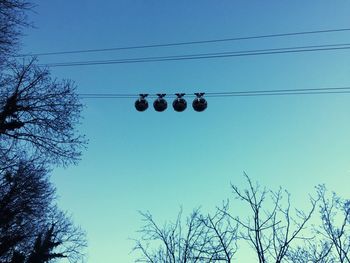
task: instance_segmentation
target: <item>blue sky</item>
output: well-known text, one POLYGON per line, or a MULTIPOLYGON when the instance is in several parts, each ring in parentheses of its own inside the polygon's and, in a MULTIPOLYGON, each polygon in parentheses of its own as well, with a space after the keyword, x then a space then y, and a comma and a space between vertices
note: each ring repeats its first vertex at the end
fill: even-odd
MULTIPOLYGON (((138 210, 149 210, 161 223, 174 218, 182 204, 185 214, 200 205, 204 211, 210 211, 224 199, 231 197, 230 182, 244 187, 243 171, 263 185, 273 188, 284 187, 290 191, 295 205, 307 208, 307 196, 316 184, 323 183, 346 198, 350 181, 350 152, 349 95, 321 95, 313 96, 209 98, 207 111, 197 114, 190 109, 180 114, 170 110, 158 114, 151 109, 143 113, 135 112, 132 100, 85 100, 81 132, 86 134, 90 142, 81 162, 75 167, 54 169, 53 179, 57 187, 60 207, 72 213, 75 222, 88 231, 88 262, 133 262, 135 258, 130 252, 134 243, 128 239, 138 237, 136 231, 142 225, 138 210)), ((23 43, 23 52, 43 52, 99 48, 208 39, 349 27, 350 1, 202 1, 111 1, 37 1, 36 13, 31 14, 31 19, 37 28, 27 30, 23 43)), ((350 86, 350 51, 331 52, 257 56, 207 60, 78 67, 52 68, 52 74, 59 78, 75 79, 79 93, 147 93, 204 92, 302 88, 337 87, 350 86)), ((319 44, 350 43, 349 33, 319 35, 236 42, 232 43, 103 53, 98 54, 40 57, 40 62, 48 62, 105 59, 158 55, 168 55, 319 44)), ((245 252, 238 256, 239 262, 255 262, 245 252)), ((243 208, 236 213, 246 213, 243 208)))

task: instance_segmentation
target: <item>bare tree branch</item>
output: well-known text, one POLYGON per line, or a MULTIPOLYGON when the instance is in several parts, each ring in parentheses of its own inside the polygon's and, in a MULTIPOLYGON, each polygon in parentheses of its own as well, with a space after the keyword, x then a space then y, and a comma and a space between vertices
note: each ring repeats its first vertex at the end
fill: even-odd
POLYGON ((33 156, 40 156, 45 157, 46 161, 50 163, 59 163, 65 165, 76 162, 79 158, 81 154, 81 149, 87 141, 82 136, 77 134, 75 126, 79 123, 80 117, 80 112, 82 107, 75 92, 75 85, 70 81, 59 81, 51 79, 49 72, 34 65, 34 59, 26 65, 14 65, 14 73, 10 75, 0 75, 0 83, 1 87, 0 94, 0 151, 7 151, 7 155, 14 154, 19 151, 24 151, 33 156))

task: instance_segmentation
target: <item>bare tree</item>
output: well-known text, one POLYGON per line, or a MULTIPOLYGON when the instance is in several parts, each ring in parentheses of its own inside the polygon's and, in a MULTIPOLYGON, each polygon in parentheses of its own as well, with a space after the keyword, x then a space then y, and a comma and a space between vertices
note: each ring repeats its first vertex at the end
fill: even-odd
POLYGON ((49 165, 58 164, 66 165, 76 162, 79 158, 86 141, 76 130, 76 126, 79 122, 82 107, 75 92, 75 86, 73 82, 68 80, 59 81, 51 77, 49 70, 36 65, 34 59, 18 63, 16 56, 23 27, 28 26, 27 15, 28 11, 32 9, 33 5, 25 0, 0 0, 0 262, 7 263, 36 263, 53 262, 60 258, 66 258, 71 262, 76 262, 83 257, 83 249, 86 245, 84 232, 80 228, 75 226, 67 215, 57 208, 55 201, 55 189, 49 181, 49 165))
POLYGON ((248 183, 248 188, 242 191, 236 185, 231 185, 235 197, 246 203, 251 210, 251 214, 245 220, 244 218, 230 215, 231 219, 236 222, 242 227, 241 236, 244 240, 248 241, 254 250, 260 263, 266 263, 273 262, 277 263, 284 262, 294 240, 306 238, 301 234, 315 209, 317 201, 310 197, 311 206, 310 210, 306 213, 296 208, 292 215, 290 200, 290 193, 281 190, 275 191, 268 190, 257 184, 253 184, 249 177, 245 173, 245 177, 248 183))
POLYGON ((45 171, 42 167, 36 167, 24 162, 20 162, 17 167, 3 172, 0 176, 0 259, 8 259, 14 251, 15 247, 25 250, 29 249, 31 240, 33 233, 37 233, 38 229, 42 225, 41 220, 49 211, 49 206, 53 196, 53 189, 48 182, 45 171))
POLYGON ((25 251, 20 253, 16 250, 16 256, 23 254, 23 263, 53 262, 64 258, 73 263, 83 260, 84 256, 83 252, 86 245, 85 233, 80 228, 75 226, 67 215, 57 209, 51 214, 51 218, 41 232, 36 237, 34 244, 31 249, 31 253, 27 256, 24 256, 28 253, 25 251))
POLYGON ((181 218, 181 211, 179 214, 175 223, 165 224, 162 228, 157 224, 150 213, 141 213, 145 224, 140 231, 142 235, 141 239, 136 241, 136 245, 134 250, 140 252, 140 256, 137 262, 150 262, 178 263, 213 262, 230 262, 235 251, 236 232, 236 228, 230 226, 225 224, 226 214, 218 213, 213 216, 202 216, 197 208, 188 218, 184 227, 181 218))
POLYGON ((318 243, 324 246, 327 245, 328 250, 322 249, 319 251, 327 251, 326 257, 329 262, 350 263, 350 200, 341 198, 335 192, 329 195, 325 185, 319 185, 317 188, 320 199, 319 214, 322 223, 318 226, 315 226, 315 232, 318 239, 318 243))
POLYGON ((80 150, 83 146, 85 142, 84 138, 78 135, 75 126, 79 121, 82 106, 75 91, 75 85, 70 81, 58 81, 51 78, 48 70, 36 66, 33 60, 25 65, 14 64, 11 73, 0 75, 0 153, 6 154, 7 158, 24 151, 28 155, 43 158, 49 163, 56 163, 67 164, 76 162, 79 158, 81 153, 80 150))
POLYGON ((350 239, 350 200, 340 198, 335 192, 329 194, 325 186, 323 184, 316 187, 320 201, 319 204, 319 209, 318 220, 313 226, 314 237, 310 240, 305 240, 304 243, 292 251, 289 256, 291 262, 296 263, 306 262, 319 263, 349 263, 350 239))
POLYGON ((74 262, 78 259, 82 257, 85 240, 84 234, 79 227, 75 227, 69 218, 55 206, 53 202, 55 198, 55 190, 48 180, 47 171, 43 166, 39 167, 29 162, 23 161, 16 166, 0 174, 0 262, 10 262, 15 259, 19 262, 20 259, 29 260, 31 254, 36 255, 35 252, 41 239, 43 245, 40 251, 46 251, 46 255, 51 255, 50 261, 57 256, 66 257, 74 262), (47 247, 50 243, 54 247, 47 247))
POLYGON ((141 256, 136 262, 161 262, 168 263, 191 262, 200 262, 203 247, 205 247, 207 235, 205 231, 204 226, 199 219, 199 211, 195 210, 187 220, 185 230, 181 220, 182 212, 179 213, 175 223, 169 223, 161 227, 155 222, 152 216, 149 212, 141 213, 145 224, 139 232, 143 235, 140 240, 136 240, 135 250, 141 252, 141 256))
POLYGON ((233 257, 237 251, 238 247, 237 245, 238 235, 238 225, 236 222, 232 222, 229 217, 227 212, 229 208, 227 201, 220 210, 218 208, 214 215, 208 214, 206 217, 202 216, 202 221, 208 230, 208 243, 206 246, 206 252, 208 256, 209 262, 232 262, 233 257))
POLYGON ((14 55, 14 53, 17 49, 19 41, 19 37, 21 36, 21 29, 26 26, 28 26, 27 15, 28 10, 31 10, 33 6, 32 4, 26 1, 22 0, 0 0, 0 65, 7 61, 10 56, 14 55))
POLYGON ((320 240, 314 236, 313 238, 305 240, 303 244, 291 249, 288 254, 288 262, 297 263, 333 263, 337 262, 333 256, 331 256, 332 245, 328 242, 324 240, 320 240))
POLYGON ((317 198, 310 197, 310 208, 305 212, 299 209, 292 209, 289 192, 280 189, 275 192, 262 187, 258 184, 253 184, 250 178, 245 174, 248 185, 247 189, 241 189, 237 186, 231 185, 235 198, 240 200, 247 204, 250 211, 247 217, 238 216, 231 213, 228 202, 224 202, 222 206, 217 208, 215 215, 204 215, 195 210, 187 220, 184 228, 181 222, 181 212, 174 224, 165 224, 162 228, 154 221, 150 213, 142 213, 145 224, 141 230, 142 238, 138 240, 135 249, 142 254, 137 262, 162 262, 166 263, 201 262, 232 262, 240 242, 245 241, 250 244, 260 263, 350 263, 350 200, 341 198, 335 193, 329 194, 324 185, 317 186, 317 198), (315 213, 318 207, 320 213, 315 213))

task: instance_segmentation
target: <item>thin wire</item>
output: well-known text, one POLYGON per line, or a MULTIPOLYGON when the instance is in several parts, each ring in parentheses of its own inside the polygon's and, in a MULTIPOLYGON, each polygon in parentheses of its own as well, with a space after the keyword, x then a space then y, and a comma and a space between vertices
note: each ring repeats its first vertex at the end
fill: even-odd
MULTIPOLYGON (((140 60, 155 59, 163 59, 171 57, 172 58, 178 58, 189 57, 207 55, 219 55, 234 54, 245 53, 266 52, 270 51, 291 50, 298 49, 313 48, 317 48, 336 47, 349 46, 350 44, 350 43, 344 43, 340 44, 328 44, 322 45, 300 46, 294 47, 274 48, 266 49, 244 50, 237 51, 221 52, 210 53, 192 54, 184 55, 166 56, 146 57, 125 59, 121 59, 119 60, 128 61, 140 60)), ((78 63, 79 63, 100 62, 98 61, 86 61, 82 62, 71 62, 53 63, 50 64, 60 64, 73 63, 71 64, 78 63)), ((112 60, 102 60, 102 62, 117 61, 114 59, 112 60)))
POLYGON ((270 55, 278 54, 295 53, 313 52, 324 51, 341 50, 345 50, 350 49, 350 44, 348 43, 346 44, 335 44, 330 47, 331 45, 323 45, 325 46, 329 46, 321 49, 322 45, 319 45, 320 48, 309 48, 314 46, 295 47, 287 48, 268 49, 264 50, 257 51, 253 50, 243 51, 239 51, 216 53, 206 53, 200 54, 180 55, 174 56, 156 57, 134 58, 129 59, 109 60, 90 61, 70 62, 54 63, 40 64, 40 66, 45 67, 55 67, 78 66, 105 65, 112 64, 139 63, 152 62, 173 61, 190 60, 194 60, 216 58, 240 57, 245 56, 270 55))
POLYGON ((269 90, 263 90, 245 91, 241 91, 221 92, 210 92, 204 94, 207 96, 209 96, 214 95, 212 96, 221 95, 241 94, 261 93, 267 93, 286 92, 294 92, 321 91, 334 91, 350 90, 350 86, 348 87, 342 87, 322 88, 313 88, 293 89, 289 89, 269 90))
POLYGON ((180 42, 166 43, 155 44, 132 46, 119 47, 96 49, 87 49, 64 51, 48 52, 23 54, 17 55, 17 57, 40 56, 58 55, 69 54, 89 53, 98 52, 105 52, 123 50, 141 49, 163 47, 180 46, 189 45, 202 44, 224 42, 237 41, 246 40, 281 37, 294 36, 302 35, 319 34, 328 33, 343 32, 350 31, 350 28, 342 28, 340 29, 332 29, 309 31, 294 32, 286 33, 282 33, 262 35, 248 36, 228 38, 218 39, 205 40, 193 41, 180 42))
MULTIPOLYGON (((343 94, 350 93, 350 87, 334 87, 330 88, 316 88, 294 89, 265 90, 238 91, 226 92, 221 92, 205 93, 205 97, 222 97, 245 96, 258 96, 281 95, 286 95, 290 94, 290 95, 313 94, 343 94)), ((125 94, 103 93, 82 93, 78 95, 82 98, 101 98, 124 99, 130 99, 130 98, 134 99, 139 97, 139 94, 125 94)), ((150 94, 147 98, 155 98, 158 96, 155 94, 150 94)), ((173 94, 170 94, 165 97, 170 98, 174 98, 177 97, 173 94)), ((195 97, 195 94, 186 94, 186 97, 195 97)))
MULTIPOLYGON (((331 94, 350 94, 350 91, 322 91, 318 92, 290 92, 270 93, 265 93, 245 94, 241 94, 221 95, 212 96, 209 98, 214 98, 233 97, 238 97, 245 96, 243 97, 258 96, 276 96, 295 95, 312 95, 331 94)), ((129 97, 123 97, 103 96, 89 96, 85 97, 83 96, 80 98, 85 99, 125 99, 129 97)))
POLYGON ((246 94, 237 94, 225 95, 221 95, 211 96, 215 98, 231 97, 250 96, 270 96, 289 95, 309 95, 332 94, 350 94, 350 91, 321 91, 319 92, 289 92, 271 93, 264 93, 246 94))

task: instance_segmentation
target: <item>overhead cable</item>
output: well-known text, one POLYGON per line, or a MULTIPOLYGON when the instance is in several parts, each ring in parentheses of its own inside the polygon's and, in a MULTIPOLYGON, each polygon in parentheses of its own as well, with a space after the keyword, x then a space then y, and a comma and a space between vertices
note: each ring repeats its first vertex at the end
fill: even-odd
MULTIPOLYGON (((206 97, 217 98, 227 97, 250 96, 265 96, 288 95, 301 95, 324 94, 350 94, 350 87, 333 87, 329 88, 315 88, 293 89, 288 89, 266 90, 258 90, 242 91, 220 92, 211 92, 203 93, 206 97)), ((80 98, 89 99, 133 99, 138 98, 141 94, 128 94, 106 93, 80 93, 79 96, 80 98)), ((191 97, 196 97, 198 93, 187 94, 183 93, 176 93, 174 94, 167 94, 162 97, 174 98, 178 98, 178 94, 182 94, 182 96, 191 97)), ((160 96, 157 94, 144 94, 150 98, 156 98, 160 96)))
POLYGON ((40 66, 47 67, 87 66, 98 65, 118 64, 133 63, 157 62, 168 61, 194 60, 216 58, 242 57, 245 56, 272 55, 278 54, 295 53, 313 52, 326 51, 346 50, 350 49, 350 43, 346 43, 342 44, 330 44, 322 45, 300 46, 294 47, 272 48, 268 49, 248 50, 236 51, 224 52, 191 54, 168 56, 140 57, 142 58, 129 58, 109 60, 82 61, 70 62, 63 62, 40 64, 40 66))
POLYGON ((85 49, 75 50, 61 51, 47 52, 33 53, 23 54, 17 55, 17 57, 40 56, 60 55, 69 54, 93 53, 100 52, 106 52, 122 50, 143 49, 151 48, 168 47, 189 45, 204 44, 214 43, 227 42, 258 39, 271 38, 306 35, 310 35, 330 33, 336 33, 350 31, 350 28, 341 28, 337 29, 328 29, 322 30, 306 31, 292 32, 260 35, 246 36, 226 38, 216 39, 203 40, 193 41, 171 42, 167 43, 160 43, 146 44, 134 46, 125 46, 108 48, 92 49, 85 49))

